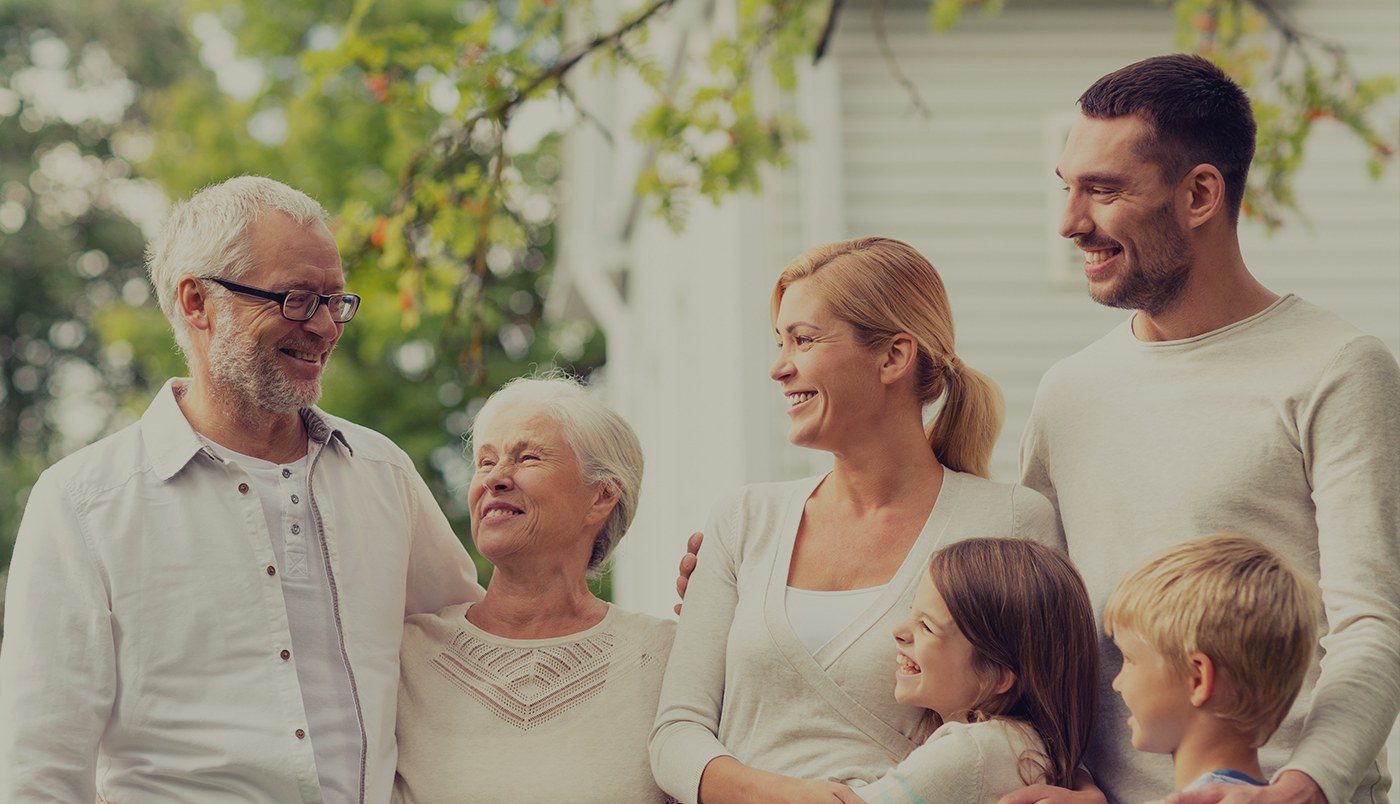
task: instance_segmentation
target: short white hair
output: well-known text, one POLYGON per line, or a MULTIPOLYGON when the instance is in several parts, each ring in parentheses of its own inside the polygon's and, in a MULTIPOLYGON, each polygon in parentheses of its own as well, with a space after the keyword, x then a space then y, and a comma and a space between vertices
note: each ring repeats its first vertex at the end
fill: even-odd
POLYGON ((287 214, 300 225, 327 221, 327 213, 319 203, 307 195, 278 181, 259 176, 239 176, 205 188, 174 208, 161 231, 149 245, 146 256, 147 268, 160 308, 170 322, 178 345, 188 357, 190 346, 187 328, 178 308, 177 287, 183 276, 216 277, 234 280, 252 270, 252 257, 245 234, 248 226, 266 211, 273 210, 287 214))
POLYGON ((588 570, 597 570, 608 558, 631 524, 638 504, 643 472, 643 455, 638 438, 628 423, 575 378, 560 373, 536 377, 515 378, 490 396, 474 418, 471 429, 471 452, 475 460, 477 447, 474 438, 501 409, 522 405, 542 407, 560 426, 579 463, 581 479, 585 484, 608 483, 616 490, 618 501, 595 538, 588 565, 588 570))

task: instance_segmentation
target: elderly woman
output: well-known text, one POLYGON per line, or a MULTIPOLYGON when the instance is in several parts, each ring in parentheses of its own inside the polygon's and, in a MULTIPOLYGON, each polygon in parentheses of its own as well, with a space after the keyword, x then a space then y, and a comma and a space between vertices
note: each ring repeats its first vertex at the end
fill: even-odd
POLYGON ((674 632, 674 622, 622 611, 593 595, 585 583, 590 572, 599 569, 628 528, 637 506, 643 464, 639 441, 624 420, 570 379, 517 379, 492 396, 477 415, 472 428, 472 454, 477 468, 468 493, 475 544, 496 567, 484 599, 410 617, 405 626, 397 729, 399 756, 393 800, 433 802, 467 800, 642 802, 664 800, 648 766, 647 741, 674 632))

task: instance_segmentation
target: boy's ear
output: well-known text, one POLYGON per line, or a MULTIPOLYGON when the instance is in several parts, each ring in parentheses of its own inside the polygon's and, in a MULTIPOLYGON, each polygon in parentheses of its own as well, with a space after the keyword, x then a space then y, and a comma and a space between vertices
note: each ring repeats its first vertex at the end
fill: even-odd
POLYGON ((1190 701, 1193 706, 1199 708, 1205 706, 1210 700, 1214 692, 1216 679, 1213 662, 1209 657, 1202 653, 1196 652, 1187 657, 1190 668, 1190 701))

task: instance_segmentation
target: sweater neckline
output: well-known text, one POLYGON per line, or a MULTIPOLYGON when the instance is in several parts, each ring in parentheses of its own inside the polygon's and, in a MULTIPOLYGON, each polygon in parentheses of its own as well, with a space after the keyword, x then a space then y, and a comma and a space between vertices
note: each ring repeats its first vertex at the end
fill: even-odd
POLYGON ((1209 341, 1217 340, 1239 331, 1253 326, 1294 304, 1300 299, 1293 292, 1281 296, 1265 308, 1249 316, 1216 329, 1187 338, 1162 341, 1145 341, 1138 338, 1133 331, 1133 323, 1138 313, 1133 314, 1122 326, 1125 336, 1135 347, 1145 350, 1177 350, 1191 348, 1209 341))
POLYGON ((581 631, 554 637, 531 639, 521 639, 504 637, 484 630, 472 623, 466 617, 467 610, 475 603, 465 603, 456 616, 458 625, 463 632, 480 641, 499 646, 522 648, 541 648, 578 642, 610 629, 616 616, 617 608, 612 603, 608 603, 604 617, 597 623, 581 631))

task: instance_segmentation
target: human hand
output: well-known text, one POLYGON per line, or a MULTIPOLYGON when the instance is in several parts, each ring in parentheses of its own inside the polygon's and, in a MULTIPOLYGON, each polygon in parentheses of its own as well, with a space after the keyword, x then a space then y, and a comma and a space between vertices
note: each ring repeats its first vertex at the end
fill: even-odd
POLYGON ((1326 799, 1317 783, 1308 775, 1300 771, 1289 770, 1281 774, 1272 784, 1264 786, 1211 784, 1187 793, 1176 793, 1165 798, 1165 804, 1246 804, 1326 804, 1326 799))
POLYGON ((1072 790, 1043 784, 1039 784, 1019 789, 1001 798, 997 804, 1106 804, 1106 799, 1103 793, 1095 787, 1082 790, 1072 790))
MULTIPOLYGON (((703 533, 696 532, 691 535, 687 544, 687 553, 682 557, 679 567, 679 573, 676 583, 677 594, 683 602, 689 579, 698 563, 698 553, 703 540, 703 533)), ((677 603, 674 607, 675 614, 680 615, 682 603, 677 603)))
POLYGON ((785 777, 782 782, 771 786, 771 796, 765 795, 764 800, 784 804, 833 804, 837 802, 844 804, 864 804, 863 799, 847 786, 836 782, 794 779, 785 777))

